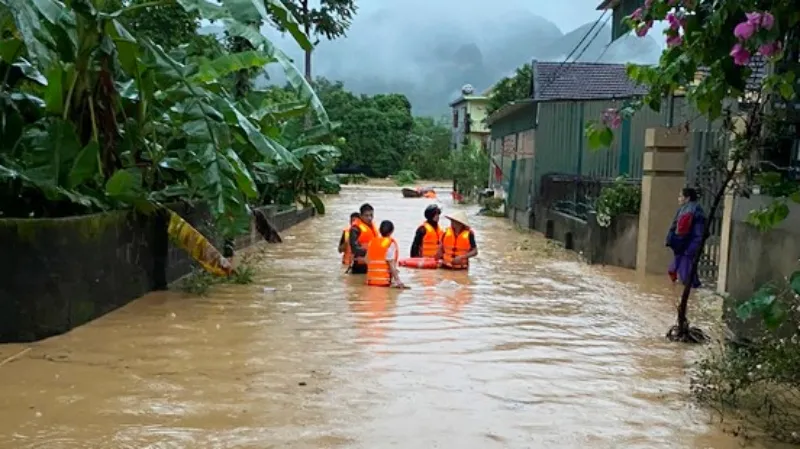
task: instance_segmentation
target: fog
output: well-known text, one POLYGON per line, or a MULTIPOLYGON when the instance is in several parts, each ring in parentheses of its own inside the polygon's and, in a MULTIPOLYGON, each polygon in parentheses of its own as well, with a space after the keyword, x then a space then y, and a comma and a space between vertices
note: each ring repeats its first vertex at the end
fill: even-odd
MULTIPOLYGON (((595 9, 600 0, 502 0, 495 2, 483 0, 371 0, 359 2, 359 10, 346 37, 333 41, 322 41, 315 50, 312 67, 314 75, 343 81, 348 89, 363 93, 400 92, 408 96, 417 115, 440 115, 448 110, 447 104, 458 95, 461 86, 470 83, 480 92, 533 58, 545 61, 562 61, 574 49, 602 13, 595 9)), ((653 37, 626 36, 611 44, 610 11, 600 23, 605 25, 594 40, 594 30, 573 57, 585 62, 656 63, 662 49, 659 26, 652 32, 653 37)), ((274 30, 265 28, 264 33, 296 61, 297 66, 302 69, 302 53, 290 38, 282 36, 274 30)), ((272 82, 282 82, 280 74, 270 71, 272 82)))

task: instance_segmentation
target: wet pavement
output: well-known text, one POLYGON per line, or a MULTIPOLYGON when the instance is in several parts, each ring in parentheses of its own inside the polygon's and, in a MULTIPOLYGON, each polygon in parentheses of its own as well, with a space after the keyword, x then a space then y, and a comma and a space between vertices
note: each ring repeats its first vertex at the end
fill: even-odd
MULTIPOLYGON (((254 284, 216 286, 207 297, 196 297, 177 291, 152 294, 68 334, 27 346, 0 346, 0 363, 28 347, 32 348, 0 365, 0 448, 95 448, 253 448, 456 449, 527 448, 580 449, 739 448, 743 443, 710 422, 710 413, 691 404, 687 371, 695 354, 684 346, 666 342, 662 336, 674 318, 673 290, 659 280, 650 285, 636 284, 630 272, 586 265, 533 235, 519 233, 505 219, 473 217, 480 252, 468 273, 403 269, 402 274, 411 291, 364 287, 363 277, 345 275, 335 248, 348 216, 365 200, 375 205, 377 220, 392 219, 401 248, 406 253, 429 199, 401 199, 399 189, 356 189, 329 199, 328 213, 289 230, 282 245, 256 245, 248 251, 259 261, 254 284)), ((454 207, 448 197, 442 200, 446 213, 454 207)))

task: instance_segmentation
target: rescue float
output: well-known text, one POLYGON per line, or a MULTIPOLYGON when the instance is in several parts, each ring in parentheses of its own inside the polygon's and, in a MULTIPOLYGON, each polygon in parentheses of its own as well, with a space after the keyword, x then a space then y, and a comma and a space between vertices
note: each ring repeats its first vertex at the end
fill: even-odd
POLYGON ((431 257, 415 257, 413 258, 406 258, 398 260, 398 265, 404 267, 408 268, 421 269, 437 269, 441 267, 441 261, 431 257))

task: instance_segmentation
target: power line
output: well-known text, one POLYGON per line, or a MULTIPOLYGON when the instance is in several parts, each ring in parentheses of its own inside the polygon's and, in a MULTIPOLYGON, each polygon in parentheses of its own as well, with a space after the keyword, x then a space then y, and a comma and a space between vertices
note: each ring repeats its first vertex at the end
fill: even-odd
MULTIPOLYGON (((612 38, 605 46, 600 54, 595 61, 595 63, 601 62, 600 61, 609 49, 611 45, 616 41, 612 38)), ((607 18, 606 23, 608 20, 607 18)))
MULTIPOLYGON (((567 64, 574 53, 580 48, 583 43, 595 29, 608 12, 608 10, 604 10, 598 18, 592 25, 582 38, 572 50, 565 58, 563 62, 558 66, 553 77, 541 90, 543 91, 560 78, 562 68, 567 64)), ((601 26, 590 42, 585 46, 581 55, 585 52, 585 50, 593 41, 597 36, 603 27, 601 26)), ((609 16, 610 19, 613 16, 609 16)))
POLYGON ((580 54, 576 57, 574 61, 577 62, 583 55, 589 47, 594 41, 598 36, 600 32, 604 29, 605 26, 612 17, 613 16, 608 16, 604 22, 603 21, 603 25, 598 28, 597 29, 591 40, 586 44, 580 54))

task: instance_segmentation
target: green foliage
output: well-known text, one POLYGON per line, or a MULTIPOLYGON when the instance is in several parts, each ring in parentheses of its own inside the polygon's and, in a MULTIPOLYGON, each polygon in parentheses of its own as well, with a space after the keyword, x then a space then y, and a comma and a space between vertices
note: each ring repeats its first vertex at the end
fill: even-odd
POLYGON ((409 136, 414 125, 410 103, 404 95, 396 94, 382 94, 373 96, 357 95, 346 90, 341 82, 331 82, 323 78, 318 78, 315 82, 317 93, 324 104, 331 119, 340 124, 335 134, 345 140, 339 145, 341 149, 341 157, 338 169, 345 171, 359 171, 373 177, 385 177, 397 172, 403 168, 403 163, 409 151, 409 136))
MULTIPOLYGON (((318 7, 310 6, 308 0, 281 0, 287 9, 305 29, 307 34, 331 40, 344 36, 357 10, 357 7, 354 0, 321 0, 318 7)), ((285 27, 281 27, 281 31, 286 31, 285 27)))
POLYGON ((339 176, 339 182, 345 185, 352 184, 361 185, 369 183, 369 177, 361 173, 356 174, 347 174, 339 176))
POLYGON ((400 186, 411 185, 415 183, 416 181, 420 179, 418 175, 413 171, 411 170, 402 170, 394 176, 395 183, 400 186))
MULTIPOLYGON (((183 13, 160 4, 136 1, 113 11, 115 1, 89 0, 64 4, 51 0, 31 2, 0 2, 0 16, 10 19, 0 23, 5 41, 0 54, 0 72, 4 81, 0 96, 0 207, 1 216, 59 216, 134 206, 146 212, 176 199, 207 202, 223 236, 233 236, 249 225, 249 204, 258 202, 266 185, 255 181, 256 172, 268 167, 304 187, 306 201, 315 202, 309 189, 320 187, 315 169, 330 164, 338 150, 312 151, 299 145, 287 149, 286 124, 299 110, 312 110, 318 121, 317 134, 323 134, 332 128, 325 111, 314 92, 285 55, 261 35, 254 23, 271 17, 258 3, 224 0, 221 4, 198 0, 179 0, 183 13), (275 102, 273 91, 250 91, 238 96, 230 94, 228 80, 237 72, 259 70, 271 62, 283 66, 294 93, 289 104, 275 102), (234 53, 194 52, 181 39, 195 40, 197 17, 221 21, 229 35, 248 40, 251 50, 234 53)), ((274 12, 283 7, 277 1, 268 10, 274 12)), ((274 186, 284 181, 279 177, 269 180, 274 186)))
POLYGON ((415 117, 413 127, 406 139, 407 147, 403 167, 418 174, 421 179, 435 180, 444 179, 451 179, 452 175, 451 168, 446 162, 451 156, 451 131, 445 118, 437 120, 427 117, 415 117))
POLYGON ((757 209, 751 210, 748 214, 747 221, 763 232, 768 231, 788 217, 790 211, 789 204, 791 203, 800 204, 800 185, 797 181, 788 179, 786 176, 776 172, 765 172, 755 176, 754 182, 759 186, 761 194, 767 195, 773 197, 773 201, 768 204, 757 209))
POLYGON ((481 211, 479 212, 481 215, 493 217, 504 217, 505 213, 500 210, 504 205, 505 201, 501 198, 500 199, 492 196, 488 197, 482 198, 479 202, 482 207, 481 211))
POLYGON ((797 430, 800 426, 800 373, 797 369, 800 364, 800 337, 795 333, 784 338, 764 338, 746 343, 733 343, 712 348, 697 364, 693 372, 691 390, 700 403, 709 406, 731 421, 739 423, 734 431, 737 435, 748 436, 750 427, 757 436, 765 434, 779 441, 796 444, 800 442, 797 430))
POLYGON ((616 178, 610 186, 603 187, 596 201, 595 206, 597 221, 601 226, 606 227, 610 225, 613 218, 622 214, 629 214, 638 215, 640 210, 641 196, 641 189, 639 185, 630 181, 627 177, 621 176, 616 178))
POLYGON ((490 160, 487 152, 473 144, 464 147, 459 151, 453 151, 449 162, 453 172, 453 179, 456 184, 456 191, 467 198, 474 197, 479 191, 487 186, 490 160))
POLYGON ((228 284, 247 285, 252 283, 255 275, 255 266, 248 262, 243 262, 227 277, 223 277, 215 276, 202 269, 193 269, 192 273, 184 277, 177 283, 177 287, 181 290, 187 293, 199 296, 206 296, 214 285, 228 284))
MULTIPOLYGON (((137 37, 149 40, 169 51, 185 45, 190 56, 205 56, 211 58, 222 56, 223 48, 214 36, 202 36, 198 34, 200 16, 196 11, 191 13, 176 3, 167 3, 163 4, 155 3, 150 0, 133 0, 129 2, 130 12, 123 16, 122 21, 131 32, 137 37)), ((123 6, 120 1, 119 8, 123 6)))
POLYGON ((532 65, 528 63, 517 68, 515 74, 512 76, 504 78, 497 83, 492 89, 487 107, 487 113, 490 114, 510 102, 522 100, 530 98, 531 94, 532 76, 532 65))

